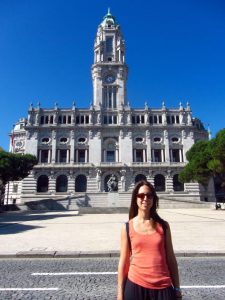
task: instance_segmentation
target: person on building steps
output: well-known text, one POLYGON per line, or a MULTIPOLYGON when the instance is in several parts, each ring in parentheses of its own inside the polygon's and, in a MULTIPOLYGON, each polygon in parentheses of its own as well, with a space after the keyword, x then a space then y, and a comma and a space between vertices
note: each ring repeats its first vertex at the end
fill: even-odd
POLYGON ((122 226, 121 233, 121 242, 120 257, 118 267, 118 285, 117 300, 173 300, 182 298, 179 280, 179 276, 177 262, 174 254, 169 224, 159 216, 157 212, 158 202, 158 197, 153 186, 148 181, 141 181, 136 184, 132 193, 129 215, 129 223, 122 226))

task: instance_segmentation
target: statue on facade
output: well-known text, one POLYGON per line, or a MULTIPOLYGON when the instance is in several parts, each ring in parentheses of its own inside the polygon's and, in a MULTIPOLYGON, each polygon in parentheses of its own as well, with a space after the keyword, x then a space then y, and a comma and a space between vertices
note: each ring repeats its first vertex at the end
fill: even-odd
POLYGON ((118 190, 118 184, 116 176, 113 174, 112 174, 107 182, 108 191, 111 192, 118 190))
POLYGON ((101 114, 100 112, 97 116, 97 124, 101 124, 101 114))
POLYGON ((127 116, 127 122, 129 126, 131 123, 131 114, 129 112, 127 116))
POLYGON ((97 169, 96 179, 97 183, 97 188, 100 193, 101 189, 101 170, 97 169))
POLYGON ((121 170, 121 183, 122 191, 125 191, 126 179, 125 174, 126 176, 126 170, 121 170))
POLYGON ((28 115, 28 125, 33 125, 33 114, 31 110, 28 115))

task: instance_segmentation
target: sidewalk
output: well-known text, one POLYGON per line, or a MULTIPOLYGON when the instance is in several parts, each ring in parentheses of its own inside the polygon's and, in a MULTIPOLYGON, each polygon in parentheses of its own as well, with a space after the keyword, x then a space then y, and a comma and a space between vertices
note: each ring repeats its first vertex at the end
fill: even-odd
MULTIPOLYGON (((43 212, 31 213, 13 212, 0 214, 0 257, 76 257, 99 256, 118 256, 120 244, 120 231, 122 223, 126 222, 128 218, 128 214, 96 214, 76 215, 75 211, 56 212, 43 212)), ((169 222, 172 233, 174 249, 177 256, 206 255, 225 255, 225 210, 214 210, 210 208, 202 209, 159 209, 160 216, 169 222)))

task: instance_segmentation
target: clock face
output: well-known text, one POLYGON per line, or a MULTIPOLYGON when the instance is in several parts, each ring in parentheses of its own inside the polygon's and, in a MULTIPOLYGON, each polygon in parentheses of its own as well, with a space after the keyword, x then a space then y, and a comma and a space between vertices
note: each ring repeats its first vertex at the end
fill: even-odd
POLYGON ((108 83, 113 83, 115 80, 115 76, 113 75, 107 75, 105 78, 105 82, 108 83))

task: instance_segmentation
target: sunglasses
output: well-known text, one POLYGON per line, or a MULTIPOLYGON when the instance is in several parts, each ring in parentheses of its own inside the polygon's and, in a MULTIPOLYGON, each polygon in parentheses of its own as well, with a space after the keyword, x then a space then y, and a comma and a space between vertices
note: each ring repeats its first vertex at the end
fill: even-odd
POLYGON ((149 192, 150 193, 141 193, 137 194, 137 197, 143 200, 145 197, 146 195, 147 199, 152 199, 153 198, 153 194, 149 192))

